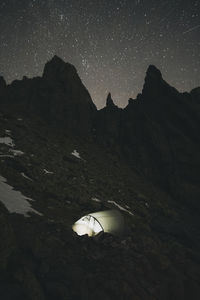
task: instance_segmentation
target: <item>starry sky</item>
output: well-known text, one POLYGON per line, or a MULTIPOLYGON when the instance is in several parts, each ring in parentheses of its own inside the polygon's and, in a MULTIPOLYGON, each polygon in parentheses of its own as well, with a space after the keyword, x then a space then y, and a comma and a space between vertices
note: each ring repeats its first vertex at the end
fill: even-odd
POLYGON ((42 75, 44 64, 56 54, 65 60, 75 65, 82 80, 89 91, 95 104, 100 108, 104 106, 108 92, 111 92, 115 103, 121 107, 126 106, 129 98, 135 98, 142 89, 146 70, 149 64, 154 64, 161 70, 164 79, 181 91, 188 91, 200 85, 200 0, 57 0, 0 0, 0 73, 9 83, 15 79, 20 79, 25 75, 29 77, 42 75))

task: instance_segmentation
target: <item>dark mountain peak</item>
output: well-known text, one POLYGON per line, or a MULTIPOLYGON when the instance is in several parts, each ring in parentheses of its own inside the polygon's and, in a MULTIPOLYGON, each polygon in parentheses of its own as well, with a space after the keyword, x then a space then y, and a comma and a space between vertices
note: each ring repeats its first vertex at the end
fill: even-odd
POLYGON ((3 76, 0 76, 0 89, 4 89, 6 86, 6 82, 3 76))
POLYGON ((152 99, 157 99, 162 95, 167 93, 167 94, 172 92, 172 90, 175 91, 174 87, 173 90, 168 83, 163 80, 162 75, 160 70, 153 65, 150 65, 147 70, 146 74, 145 81, 142 92, 142 97, 152 99))
POLYGON ((48 61, 47 61, 46 65, 47 65, 56 66, 54 65, 61 66, 65 66, 66 64, 66 63, 63 59, 56 55, 55 55, 48 61))
POLYGON ((59 56, 55 55, 54 55, 50 61, 50 62, 54 63, 52 62, 56 63, 60 63, 65 64, 64 60, 62 60, 59 56))
POLYGON ((21 80, 15 81, 4 89, 1 87, 6 85, 2 78, 0 82, 0 97, 2 100, 1 106, 4 111, 11 111, 29 114, 33 113, 38 115, 43 119, 54 126, 61 125, 72 134, 87 135, 92 131, 92 121, 96 112, 96 108, 92 100, 88 91, 83 84, 74 66, 69 63, 65 63, 62 59, 55 55, 51 60, 47 62, 44 68, 43 76, 37 78, 29 79, 25 77, 21 80))
POLYGON ((111 95, 111 93, 109 93, 107 97, 106 103, 106 107, 115 107, 116 106, 113 101, 111 95))
POLYGON ((64 82, 70 79, 78 78, 79 79, 76 68, 71 64, 69 63, 64 62, 61 58, 55 55, 52 59, 45 64, 43 75, 43 78, 49 80, 47 81, 51 81, 51 80, 64 82))
POLYGON ((146 73, 146 79, 156 80, 160 80, 162 79, 162 75, 160 71, 157 67, 153 65, 149 65, 149 66, 146 73))

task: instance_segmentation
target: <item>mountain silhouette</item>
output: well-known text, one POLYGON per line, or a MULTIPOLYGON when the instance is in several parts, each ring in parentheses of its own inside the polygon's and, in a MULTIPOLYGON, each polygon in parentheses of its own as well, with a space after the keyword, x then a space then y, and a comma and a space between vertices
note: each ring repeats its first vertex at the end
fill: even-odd
POLYGON ((180 93, 163 79, 160 70, 151 64, 147 70, 142 93, 138 95, 137 99, 129 99, 128 105, 123 109, 117 107, 109 94, 104 108, 98 111, 73 65, 66 63, 58 56, 54 56, 45 66, 42 77, 30 79, 24 77, 23 80, 17 80, 6 86, 5 80, 1 77, 0 82, 0 108, 4 111, 16 113, 18 112, 31 115, 38 114, 52 125, 62 127, 68 134, 91 137, 112 151, 116 151, 135 169, 154 183, 181 201, 189 201, 189 204, 199 208, 199 203, 196 188, 193 196, 192 189, 200 183, 198 179, 198 172, 200 165, 198 157, 200 149, 199 142, 199 105, 200 97, 198 87, 189 93, 180 93), (192 190, 185 188, 185 184, 190 185, 192 190))

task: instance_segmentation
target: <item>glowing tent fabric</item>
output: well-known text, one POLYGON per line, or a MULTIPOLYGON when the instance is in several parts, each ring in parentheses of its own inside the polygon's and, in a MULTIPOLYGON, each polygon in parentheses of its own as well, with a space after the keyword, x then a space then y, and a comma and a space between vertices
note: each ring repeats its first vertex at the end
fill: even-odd
POLYGON ((89 215, 84 216, 76 222, 75 223, 72 227, 72 228, 78 235, 82 235, 86 234, 89 236, 93 236, 97 235, 101 231, 117 235, 121 234, 124 230, 124 220, 123 216, 119 211, 115 210, 106 210, 108 211, 103 211, 87 214, 89 215))

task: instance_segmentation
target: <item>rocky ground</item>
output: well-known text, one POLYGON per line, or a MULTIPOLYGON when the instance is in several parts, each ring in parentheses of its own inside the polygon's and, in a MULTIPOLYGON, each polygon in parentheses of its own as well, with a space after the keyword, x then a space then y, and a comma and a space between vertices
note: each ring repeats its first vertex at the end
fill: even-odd
POLYGON ((30 217, 25 217, 21 214, 9 213, 3 205, 0 206, 1 230, 0 264, 1 272, 1 281, 0 288, 2 299, 94 299, 165 299, 197 299, 200 294, 199 279, 199 240, 194 222, 190 218, 190 214, 180 206, 173 205, 172 199, 159 189, 148 183, 116 156, 95 145, 91 140, 83 141, 69 137, 62 132, 47 128, 40 120, 31 121, 25 116, 18 116, 1 115, 1 137, 11 137, 15 147, 0 143, 1 156, 0 161, 1 175, 7 179, 7 183, 20 191, 26 196, 35 200, 31 204, 33 208, 43 215, 30 213, 30 217), (126 204, 133 215, 124 212, 127 225, 127 231, 124 236, 116 237, 105 234, 97 238, 79 237, 71 230, 71 226, 78 218, 86 213, 115 207, 109 201, 114 201, 124 207, 126 204), (13 155, 13 150, 20 150, 23 154, 13 155), (75 149, 81 158, 72 155, 75 149), (97 198, 101 202, 96 202, 92 198, 97 198))

